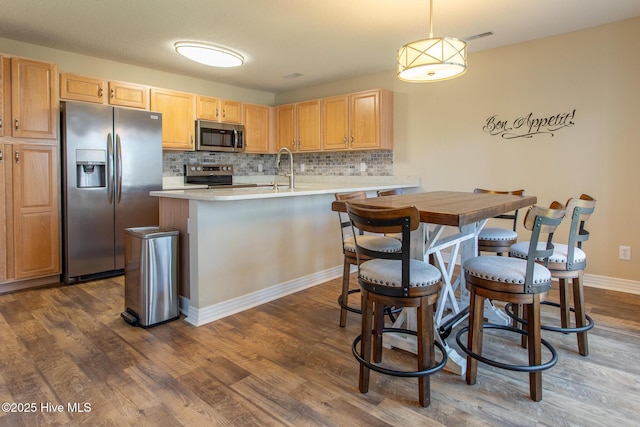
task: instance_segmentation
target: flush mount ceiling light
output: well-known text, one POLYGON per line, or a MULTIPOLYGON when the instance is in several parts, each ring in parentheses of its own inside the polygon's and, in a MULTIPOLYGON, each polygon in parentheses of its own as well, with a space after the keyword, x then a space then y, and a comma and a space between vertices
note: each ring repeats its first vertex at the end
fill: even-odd
POLYGON ((412 42, 401 47, 398 51, 398 79, 409 82, 430 82, 446 80, 462 75, 466 72, 466 42, 457 38, 447 37, 433 37, 433 0, 430 0, 430 29, 429 38, 412 42))
POLYGON ((189 59, 202 64, 215 67, 234 67, 242 65, 244 61, 243 56, 236 52, 219 46, 195 42, 178 42, 174 45, 177 52, 189 59))

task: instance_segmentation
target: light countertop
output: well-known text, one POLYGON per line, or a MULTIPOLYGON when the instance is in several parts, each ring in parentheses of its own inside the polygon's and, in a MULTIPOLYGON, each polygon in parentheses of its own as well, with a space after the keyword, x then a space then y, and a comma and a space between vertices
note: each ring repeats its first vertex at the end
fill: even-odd
MULTIPOLYGON (((338 192, 369 191, 383 190, 399 188, 410 188, 419 187, 420 183, 419 177, 415 176, 395 177, 384 176, 348 177, 342 176, 320 177, 313 177, 299 176, 295 184, 295 188, 291 189, 286 185, 280 184, 277 189, 268 183, 274 180, 263 182, 265 177, 243 177, 233 183, 257 183, 258 187, 230 188, 217 188, 213 189, 199 188, 190 188, 155 191, 150 192, 151 196, 204 201, 224 201, 303 196, 330 194, 338 192)), ((277 182, 283 182, 281 178, 277 182)))

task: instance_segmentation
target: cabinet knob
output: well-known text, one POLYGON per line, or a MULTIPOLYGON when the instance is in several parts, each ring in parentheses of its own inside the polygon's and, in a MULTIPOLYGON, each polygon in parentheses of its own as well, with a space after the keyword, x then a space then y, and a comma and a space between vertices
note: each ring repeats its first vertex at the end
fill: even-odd
POLYGON ((15 159, 16 163, 18 163, 20 159, 20 155, 19 150, 16 150, 15 153, 15 159))
POLYGON ((110 94, 111 98, 114 99, 115 97, 115 93, 114 89, 111 89, 110 94))
POLYGON ((17 119, 15 119, 15 130, 19 130, 19 120, 17 119))
POLYGON ((102 98, 103 94, 103 90, 100 86, 98 89, 98 97, 101 98, 102 98))

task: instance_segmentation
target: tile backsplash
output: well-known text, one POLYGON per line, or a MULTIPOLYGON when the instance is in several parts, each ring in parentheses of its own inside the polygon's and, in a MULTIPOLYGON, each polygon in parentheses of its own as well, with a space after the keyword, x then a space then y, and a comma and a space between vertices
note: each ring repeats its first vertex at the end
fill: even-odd
MULTIPOLYGON (((393 151, 352 151, 350 152, 302 153, 294 153, 294 167, 296 175, 326 175, 349 176, 393 176, 393 151), (304 171, 300 170, 304 164, 304 171), (363 164, 365 170, 361 171, 363 164)), ((278 172, 282 173, 288 169, 289 161, 287 154, 282 155, 280 169, 276 171, 275 154, 256 154, 209 152, 185 152, 163 151, 163 177, 184 176, 184 164, 198 163, 232 164, 234 168, 234 175, 240 176, 249 175, 274 175, 278 172)))

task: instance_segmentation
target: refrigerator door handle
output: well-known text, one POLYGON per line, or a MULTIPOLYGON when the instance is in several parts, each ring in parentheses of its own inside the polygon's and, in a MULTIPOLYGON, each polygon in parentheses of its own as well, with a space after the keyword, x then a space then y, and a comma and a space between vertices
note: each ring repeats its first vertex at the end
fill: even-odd
POLYGON ((120 136, 116 133, 116 157, 117 161, 116 166, 116 175, 118 183, 116 188, 117 192, 116 197, 116 204, 121 203, 123 175, 122 164, 122 153, 120 136))
POLYGON ((112 135, 109 131, 107 138, 107 180, 108 196, 108 200, 109 204, 112 204, 114 199, 114 175, 113 152, 113 140, 112 135))

